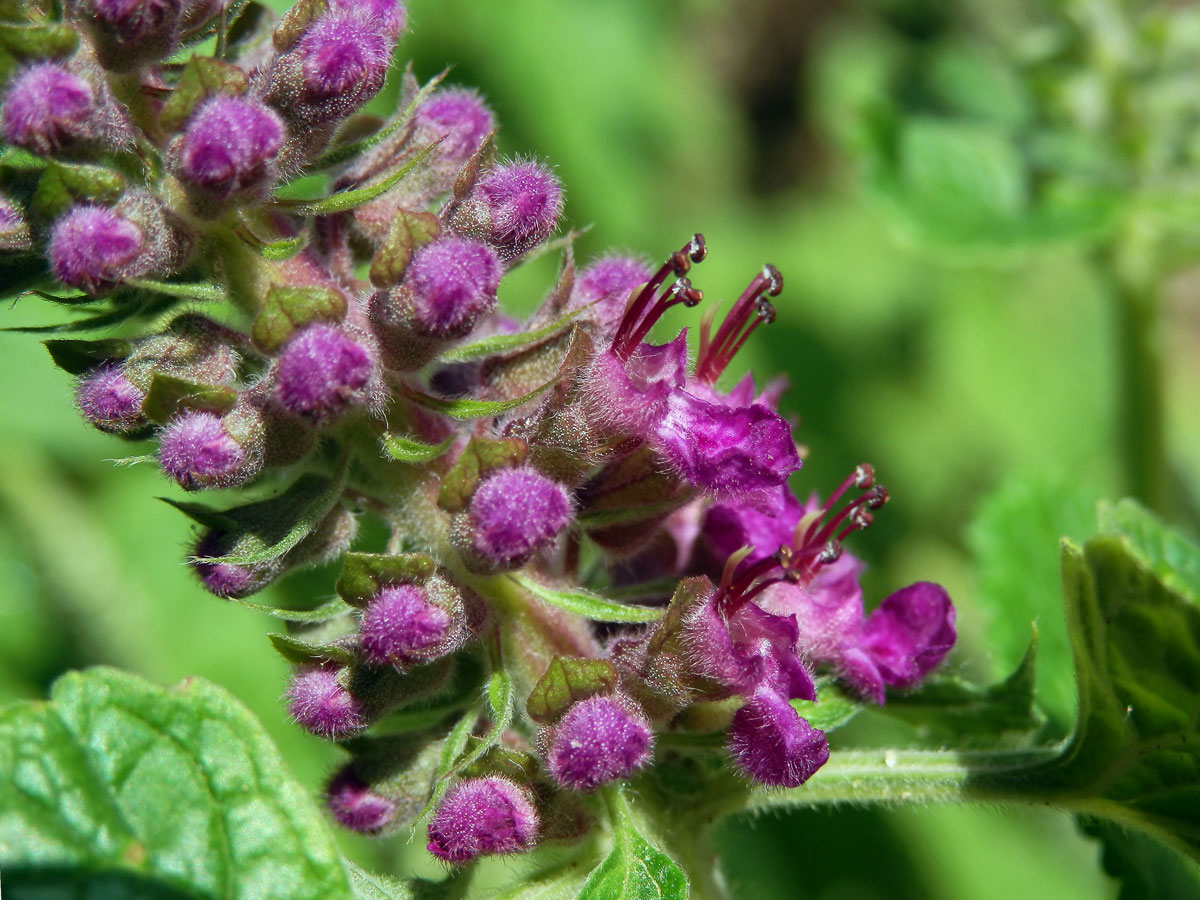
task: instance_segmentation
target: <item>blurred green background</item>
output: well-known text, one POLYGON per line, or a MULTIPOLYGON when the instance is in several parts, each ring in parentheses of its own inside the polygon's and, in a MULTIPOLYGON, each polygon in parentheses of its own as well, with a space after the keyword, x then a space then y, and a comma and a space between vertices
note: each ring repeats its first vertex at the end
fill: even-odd
MULTIPOLYGON (((993 265, 913 249, 859 190, 850 151, 863 104, 889 90, 886 69, 900 48, 935 47, 942 34, 971 33, 970 10, 932 0, 505 0, 411 0, 411 31, 401 46, 423 80, 453 63, 452 82, 479 85, 499 113, 502 151, 551 159, 567 187, 569 223, 593 226, 577 245, 583 259, 612 247, 659 258, 699 229, 707 235, 711 256, 693 275, 710 300, 729 299, 768 260, 785 273, 779 316, 734 363, 767 377, 786 372, 794 386, 784 402, 810 452, 796 490, 826 492, 860 460, 873 462, 894 499, 853 548, 871 563, 869 598, 918 578, 945 582, 959 606, 961 639, 951 667, 982 679, 1002 675, 1017 664, 1035 618, 1043 637, 1042 699, 1063 724, 1073 700, 1058 604, 1056 534, 1088 527, 1090 501, 1118 495, 1114 320, 1083 255, 1066 247, 993 265), (983 517, 1011 524, 998 551, 994 534, 972 524, 983 517), (1008 562, 979 578, 990 553, 1008 562)), ((286 670, 263 636, 275 623, 202 593, 181 563, 190 525, 156 497, 177 493, 150 467, 115 467, 110 459, 140 452, 86 428, 72 410, 70 382, 32 337, 2 336, 0 428, 0 699, 39 697, 63 669, 107 662, 167 683, 198 674, 229 688, 263 720, 297 775, 316 791, 338 752, 285 722, 279 701, 286 670)), ((718 840, 728 878, 740 898, 1111 898, 1117 887, 1099 871, 1097 849, 1066 816, 1012 809, 826 810, 729 822, 718 840)), ((1185 481, 1198 473, 1197 319, 1186 279, 1167 298, 1168 439, 1185 481)), ((552 280, 555 261, 542 258, 507 278, 504 299, 515 312, 532 309, 552 280)), ((274 602, 302 604, 331 591, 332 572, 297 575, 275 589, 274 602)), ((346 838, 347 851, 371 867, 404 866, 405 847, 346 838)), ((52 322, 55 309, 26 299, 2 314, 9 326, 52 322)), ((855 739, 882 739, 868 725, 855 739)))

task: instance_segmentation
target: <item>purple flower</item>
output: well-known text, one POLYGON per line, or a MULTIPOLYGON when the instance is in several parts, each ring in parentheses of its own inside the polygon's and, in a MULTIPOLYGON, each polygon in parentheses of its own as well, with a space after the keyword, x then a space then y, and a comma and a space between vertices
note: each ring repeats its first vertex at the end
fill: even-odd
POLYGON ((223 598, 241 598, 257 592, 263 586, 261 577, 250 568, 232 563, 211 563, 199 558, 191 561, 191 566, 200 578, 202 584, 210 593, 223 598))
POLYGON ((237 479, 247 460, 247 453, 227 432, 220 416, 209 412, 191 411, 178 416, 163 431, 160 438, 159 460, 163 470, 186 490, 191 490, 229 484, 237 479))
POLYGON ((494 247, 503 260, 512 260, 542 241, 554 230, 562 210, 563 200, 562 189, 558 180, 548 168, 534 161, 521 161, 496 166, 483 175, 476 184, 473 193, 485 226, 482 238, 494 247))
POLYGON ((204 103, 191 117, 175 151, 178 159, 177 169, 182 179, 220 196, 229 196, 254 191, 268 186, 275 176, 273 161, 284 141, 285 133, 283 122, 275 112, 256 100, 240 97, 216 96, 204 103))
POLYGON ((529 467, 500 469, 486 477, 479 483, 472 497, 468 513, 473 537, 473 548, 484 561, 497 568, 515 568, 527 561, 534 552, 549 545, 573 518, 572 502, 564 486, 529 467))
POLYGON ((547 757, 547 765, 551 775, 561 785, 578 791, 590 791, 610 780, 627 778, 650 760, 653 738, 650 723, 628 698, 598 695, 573 704, 555 726, 547 757))
POLYGON ((956 641, 955 619, 956 611, 945 589, 935 583, 919 582, 892 593, 869 616, 846 662, 848 680, 879 703, 883 702, 883 684, 907 690, 913 688, 943 660, 956 641))
POLYGON ((539 826, 539 818, 527 791, 510 780, 499 776, 465 780, 453 787, 444 797, 429 826, 427 850, 434 855, 449 862, 463 863, 482 855, 507 854, 531 850, 536 843, 539 826))
POLYGON ((734 716, 728 734, 728 750, 736 766, 749 777, 765 785, 790 788, 804 784, 829 758, 829 748, 824 732, 814 728, 798 714, 786 699, 767 687, 760 687, 734 716))
POLYGON ((181 3, 176 0, 90 0, 89 4, 97 19, 124 43, 130 44, 147 39, 165 32, 173 32, 181 11, 181 3))
POLYGON ((6 141, 41 154, 50 154, 73 141, 93 136, 89 124, 96 110, 96 94, 89 82, 59 64, 46 62, 32 65, 17 75, 5 94, 0 112, 0 128, 6 141))
POLYGON ((448 611, 430 601, 426 591, 422 586, 409 584, 384 586, 364 611, 360 629, 364 654, 368 662, 378 665, 394 665, 400 668, 433 658, 453 649, 456 624, 448 611))
POLYGON ((687 360, 686 332, 682 331, 675 339, 663 345, 640 344, 626 361, 609 349, 596 355, 583 377, 582 389, 591 420, 624 436, 646 438, 653 435, 667 414, 670 396, 684 384, 687 360))
POLYGON ((795 621, 791 617, 770 613, 751 601, 742 603, 731 611, 721 601, 722 593, 718 592, 694 609, 685 624, 684 639, 693 671, 728 694, 748 695, 763 685, 790 699, 815 700, 815 686, 811 675, 797 654, 799 635, 795 621))
POLYGON ((567 307, 568 311, 591 306, 590 315, 600 324, 605 333, 615 332, 623 317, 632 291, 652 278, 655 270, 638 258, 608 254, 581 270, 574 283, 567 307))
POLYGON ((327 806, 334 817, 342 826, 361 834, 374 835, 385 829, 396 816, 397 806, 395 802, 373 790, 354 773, 352 766, 347 765, 334 774, 325 788, 327 806))
POLYGON ((463 88, 452 88, 437 91, 417 109, 414 117, 418 144, 441 139, 436 152, 443 162, 452 166, 461 166, 477 151, 488 134, 495 130, 494 116, 477 91, 463 88))
POLYGON ((500 261, 490 247, 475 240, 450 236, 439 239, 420 247, 414 254, 406 273, 405 284, 412 292, 412 310, 413 330, 421 334, 446 338, 462 337, 470 331, 478 320, 492 311, 496 303, 496 294, 502 273, 500 261))
POLYGON ((376 21, 351 14, 333 12, 322 17, 304 34, 296 51, 302 61, 303 85, 307 95, 317 101, 339 96, 354 106, 362 105, 379 91, 385 80, 394 43, 376 21))
POLYGON ((336 740, 360 731, 366 724, 363 706, 339 681, 339 670, 329 666, 306 666, 299 669, 292 677, 286 693, 290 714, 297 723, 312 734, 336 740))
POLYGON ((696 487, 719 495, 741 497, 764 496, 784 483, 790 474, 801 467, 790 425, 776 413, 758 404, 732 408, 704 401, 683 390, 676 390, 669 397, 667 413, 656 429, 653 444, 670 462, 681 477, 696 487))
POLYGON ((136 224, 107 208, 93 205, 76 205, 53 225, 48 251, 51 269, 57 278, 65 284, 82 289, 93 295, 118 283, 131 272, 145 245, 143 232, 136 224))
POLYGON ((365 402, 367 387, 374 373, 374 362, 368 349, 334 326, 322 322, 308 326, 292 337, 284 346, 278 358, 274 374, 274 396, 282 408, 315 424, 334 418, 350 406, 365 402))
POLYGON ((101 430, 114 433, 125 433, 145 426, 147 422, 140 409, 146 394, 128 380, 119 366, 104 365, 90 371, 80 378, 76 388, 76 405, 86 420, 101 430))
POLYGON ((754 548, 745 559, 745 564, 751 564, 774 554, 780 546, 791 545, 796 527, 806 509, 799 502, 785 484, 770 493, 763 505, 751 505, 727 498, 713 503, 707 511, 702 528, 702 539, 706 553, 716 564, 716 571, 709 574, 718 575, 726 559, 742 547, 749 546, 754 548))

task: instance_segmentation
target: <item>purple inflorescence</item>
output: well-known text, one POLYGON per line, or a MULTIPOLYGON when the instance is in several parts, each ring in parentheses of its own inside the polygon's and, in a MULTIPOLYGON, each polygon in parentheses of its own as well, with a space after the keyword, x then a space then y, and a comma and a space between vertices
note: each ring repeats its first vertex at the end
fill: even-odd
POLYGON ((881 703, 882 685, 906 689, 914 687, 939 665, 956 641, 955 610, 945 589, 935 583, 919 582, 890 594, 867 618, 857 644, 862 656, 854 659, 861 664, 854 667, 850 678, 881 703), (868 660, 869 667, 861 666, 868 660))
POLYGON ((108 208, 92 205, 80 205, 74 207, 55 223, 52 229, 48 252, 51 269, 57 278, 64 283, 95 294, 118 283, 129 274, 145 247, 144 233, 136 224, 108 208))
POLYGON ((481 481, 472 497, 469 512, 473 536, 473 549, 486 561, 495 567, 510 568, 523 564, 536 551, 549 545, 574 517, 571 501, 564 486, 529 467, 497 470, 481 481))
POLYGON ((246 462, 246 451, 227 433, 221 418, 213 413, 201 411, 187 412, 173 420, 163 431, 160 438, 159 458, 163 471, 188 490, 217 485, 228 481, 246 462))
POLYGON ((446 648, 455 624, 449 612, 430 601, 427 591, 418 584, 384 586, 364 611, 360 630, 363 650, 368 662, 378 665, 393 665, 402 667, 431 658, 446 648))
POLYGON ((366 720, 361 702, 339 682, 339 669, 329 667, 307 666, 300 669, 293 675, 287 690, 290 714, 299 725, 314 734, 335 740, 356 733, 364 727, 366 720))
POLYGON ((735 715, 729 729, 728 749, 734 762, 746 775, 763 784, 780 787, 796 787, 808 780, 829 758, 829 749, 825 734, 800 717, 784 697, 764 687, 757 690, 735 715))
POLYGON ((385 829, 396 817, 397 807, 395 802, 373 790, 354 773, 352 766, 347 766, 337 771, 327 784, 325 790, 327 806, 334 817, 342 826, 361 834, 374 835, 385 829))
POLYGON ((415 252, 406 274, 406 284, 412 292, 414 330, 421 334, 445 338, 460 337, 469 332, 478 320, 492 311, 496 303, 496 293, 502 273, 500 262, 493 250, 485 244, 467 238, 445 237, 423 246, 415 252))
POLYGON ((632 257, 616 255, 608 255, 592 263, 581 271, 575 281, 567 308, 576 309, 590 306, 592 315, 608 333, 614 332, 623 317, 631 293, 634 289, 650 280, 654 271, 642 260, 632 257))
POLYGON ((334 12, 319 19, 305 34, 301 40, 297 51, 302 61, 303 84, 306 93, 311 99, 320 100, 344 95, 356 105, 364 103, 382 88, 390 61, 393 42, 378 22, 352 14, 334 12))
POLYGON ((511 259, 545 239, 554 229, 562 210, 563 198, 560 182, 548 168, 536 162, 528 161, 496 166, 480 179, 474 188, 486 212, 488 227, 488 240, 505 259, 511 259))
POLYGON ((48 154, 65 146, 72 141, 91 136, 88 125, 96 110, 96 94, 91 85, 83 78, 58 63, 36 63, 17 74, 4 96, 0 117, 0 127, 7 142, 43 154, 48 154))
POLYGON ((287 342, 278 357, 274 377, 274 396, 282 408, 315 424, 336 417, 351 406, 365 401, 367 387, 372 377, 374 365, 370 351, 337 327, 322 323, 306 326, 287 342))
POLYGON ((278 114, 257 100, 241 97, 217 96, 201 105, 189 120, 177 150, 179 175, 184 181, 201 187, 220 196, 231 196, 255 191, 268 185, 274 178, 273 160, 286 138, 284 126, 278 114))
POLYGON ((421 143, 440 139, 438 154, 445 163, 455 166, 462 165, 479 149, 487 135, 495 129, 493 114, 477 91, 463 88, 452 88, 436 92, 417 109, 414 119, 421 143))
POLYGON ((80 378, 76 388, 76 404, 85 419, 101 430, 122 433, 146 424, 140 408, 146 394, 130 382, 119 367, 105 364, 89 372, 80 378))
POLYGON ((539 817, 527 791, 510 780, 499 776, 463 780, 447 792, 429 825, 427 850, 434 855, 448 862, 463 863, 483 855, 508 854, 530 850, 536 842, 539 828, 539 817))
POLYGON ((590 791, 608 781, 627 778, 650 760, 653 740, 650 724, 628 699, 621 700, 612 696, 597 695, 574 704, 556 725, 547 756, 547 768, 558 783, 573 790, 590 791))

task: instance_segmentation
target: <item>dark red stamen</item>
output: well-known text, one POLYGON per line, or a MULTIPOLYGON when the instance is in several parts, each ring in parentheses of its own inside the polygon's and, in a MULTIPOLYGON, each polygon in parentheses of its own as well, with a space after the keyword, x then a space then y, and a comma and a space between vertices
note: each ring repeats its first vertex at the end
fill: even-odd
POLYGON ((741 347, 760 324, 774 322, 776 313, 767 296, 777 296, 783 289, 783 278, 774 266, 767 264, 754 278, 733 305, 715 334, 710 337, 709 330, 711 325, 708 321, 702 325, 701 346, 696 368, 696 378, 712 385, 720 376, 741 347))
POLYGON ((702 293, 692 287, 686 277, 692 263, 701 263, 708 253, 703 235, 696 233, 690 241, 670 256, 630 303, 614 337, 612 347, 614 353, 623 360, 627 360, 644 337, 667 309, 681 302, 689 306, 695 306, 702 298, 702 293), (677 280, 662 296, 656 298, 656 294, 668 277, 673 274, 677 280))

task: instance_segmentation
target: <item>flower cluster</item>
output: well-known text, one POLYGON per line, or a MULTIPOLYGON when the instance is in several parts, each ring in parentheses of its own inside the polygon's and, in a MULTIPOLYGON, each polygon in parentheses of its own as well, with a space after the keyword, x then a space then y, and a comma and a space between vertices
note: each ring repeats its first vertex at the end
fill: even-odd
POLYGON ((565 199, 555 172, 537 159, 496 159, 493 112, 476 92, 402 77, 400 111, 382 124, 358 112, 383 86, 407 19, 399 0, 301 2, 277 23, 226 9, 221 0, 73 0, 62 12, 30 2, 5 74, 0 165, 0 261, 15 278, 92 316, 82 327, 123 326, 117 337, 49 342, 55 361, 77 375, 76 404, 87 422, 118 437, 157 444, 150 456, 183 491, 241 488, 245 502, 225 507, 178 503, 198 526, 188 563, 208 592, 238 602, 301 566, 339 564, 338 601, 307 611, 272 610, 293 626, 275 645, 296 666, 285 699, 298 726, 342 745, 351 756, 327 783, 328 809, 346 827, 372 835, 427 820, 429 852, 453 864, 587 835, 591 810, 580 796, 654 768, 657 742, 705 723, 748 783, 795 788, 829 758, 826 736, 800 716, 797 703, 816 700, 819 674, 876 703, 923 680, 954 645, 954 609, 944 590, 927 582, 900 589, 865 615, 857 562, 842 546, 888 499, 869 466, 860 466, 824 500, 798 501, 788 483, 801 466, 791 424, 778 411, 783 384, 720 386, 726 367, 759 326, 773 321, 784 279, 770 264, 757 271, 721 320, 706 315, 693 357, 686 328, 664 344, 651 339, 672 308, 704 301, 688 276, 708 251, 699 233, 656 267, 636 258, 607 254, 576 270, 569 235, 552 243, 565 199), (561 276, 526 323, 498 310, 500 282, 533 251, 561 249, 561 276), (308 200, 280 191, 287 180, 325 174, 331 192, 308 200), (373 518, 388 536, 373 547, 358 538, 361 519, 373 518), (215 55, 177 55, 215 34, 215 55))

